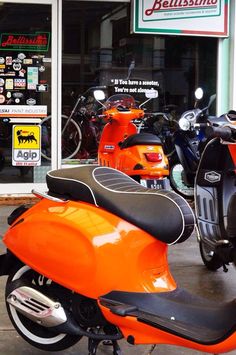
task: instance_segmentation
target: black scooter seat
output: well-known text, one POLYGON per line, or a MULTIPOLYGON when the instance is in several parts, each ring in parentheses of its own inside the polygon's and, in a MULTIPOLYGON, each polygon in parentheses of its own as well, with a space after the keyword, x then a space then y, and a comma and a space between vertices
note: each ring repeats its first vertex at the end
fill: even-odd
POLYGON ((191 294, 185 290, 177 288, 176 290, 170 292, 156 293, 133 293, 129 292, 113 291, 106 295, 100 297, 100 303, 116 315, 123 316, 131 316, 136 317, 138 321, 181 337, 205 345, 212 345, 220 342, 231 335, 236 329, 236 300, 218 305, 217 303, 191 294))
POLYGON ((138 134, 134 134, 129 136, 124 140, 120 146, 121 149, 123 149, 137 145, 162 145, 162 142, 160 138, 153 134, 149 133, 140 133, 138 134))
POLYGON ((49 194, 73 200, 87 202, 99 206, 131 223, 147 232, 158 239, 166 243, 171 244, 178 242, 182 242, 190 236, 193 230, 195 221, 192 210, 186 201, 181 197, 175 193, 167 190, 156 190, 145 188, 128 176, 115 169, 97 166, 87 166, 89 165, 68 169, 62 169, 49 172, 46 178, 49 190, 49 194))

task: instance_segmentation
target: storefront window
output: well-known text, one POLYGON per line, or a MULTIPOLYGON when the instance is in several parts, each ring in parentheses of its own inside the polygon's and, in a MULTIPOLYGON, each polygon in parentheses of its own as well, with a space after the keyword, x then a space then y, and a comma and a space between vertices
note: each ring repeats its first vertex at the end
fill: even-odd
POLYGON ((41 155, 47 148, 47 142, 43 130, 41 139, 40 122, 51 113, 51 91, 50 87, 51 77, 51 5, 6 3, 0 2, 0 105, 0 183, 5 183, 40 182, 45 175, 43 169, 49 162, 41 155))
POLYGON ((193 105, 193 92, 197 86, 202 86, 205 92, 206 99, 216 91, 216 77, 217 39, 209 38, 166 36, 134 34, 130 34, 130 3, 124 2, 78 1, 63 1, 63 65, 62 69, 63 79, 62 91, 63 114, 62 126, 66 123, 81 94, 85 97, 77 106, 72 118, 74 123, 69 128, 64 140, 65 144, 62 148, 62 158, 66 160, 96 159, 100 126, 96 119, 95 114, 97 109, 90 91, 86 92, 89 88, 96 86, 105 86, 107 96, 116 93, 131 93, 137 102, 143 102, 145 98, 145 90, 151 88, 159 89, 159 98, 152 101, 151 110, 161 110, 168 105, 173 105, 179 113, 193 105))

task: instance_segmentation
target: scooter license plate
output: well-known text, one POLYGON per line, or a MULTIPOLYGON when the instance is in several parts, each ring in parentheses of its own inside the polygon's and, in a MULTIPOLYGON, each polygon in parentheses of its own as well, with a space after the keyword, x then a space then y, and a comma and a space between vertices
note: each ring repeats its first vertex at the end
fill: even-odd
POLYGON ((141 179, 140 182, 141 185, 147 188, 156 189, 170 189, 170 187, 169 180, 166 178, 162 179, 141 179))

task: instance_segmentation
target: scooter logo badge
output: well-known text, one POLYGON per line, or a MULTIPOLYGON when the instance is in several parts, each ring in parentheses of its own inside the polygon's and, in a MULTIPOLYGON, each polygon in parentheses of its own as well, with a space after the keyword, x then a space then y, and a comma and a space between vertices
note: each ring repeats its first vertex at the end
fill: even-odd
POLYGON ((206 173, 205 172, 204 179, 207 181, 211 183, 215 183, 220 181, 221 179, 221 175, 218 173, 214 171, 211 171, 206 173))

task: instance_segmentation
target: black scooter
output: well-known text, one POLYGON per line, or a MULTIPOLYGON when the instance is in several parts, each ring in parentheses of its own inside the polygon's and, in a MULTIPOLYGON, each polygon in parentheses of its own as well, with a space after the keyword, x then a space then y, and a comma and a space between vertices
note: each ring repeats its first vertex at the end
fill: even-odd
POLYGON ((173 144, 175 148, 175 154, 171 156, 170 163, 170 184, 174 191, 175 191, 185 198, 194 199, 194 182, 202 150, 206 142, 206 137, 202 128, 208 120, 209 116, 209 109, 216 97, 216 95, 212 95, 209 100, 208 105, 201 110, 198 106, 199 101, 203 98, 203 90, 199 87, 195 92, 195 101, 194 108, 183 113, 178 122, 178 126, 173 135, 173 144))
POLYGON ((199 239, 200 251, 202 259, 207 268, 214 271, 223 266, 225 272, 227 269, 227 265, 235 260, 236 250, 236 153, 236 113, 231 112, 222 116, 218 119, 218 128, 216 122, 204 129, 209 140, 202 154, 196 176, 195 187, 195 204, 197 221, 199 232, 199 239))

